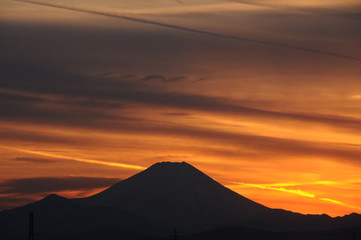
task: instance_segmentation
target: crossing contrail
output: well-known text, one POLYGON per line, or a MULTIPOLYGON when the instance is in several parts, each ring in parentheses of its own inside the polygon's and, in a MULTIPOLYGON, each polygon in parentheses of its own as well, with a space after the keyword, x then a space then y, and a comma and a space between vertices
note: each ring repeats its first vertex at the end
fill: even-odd
POLYGON ((56 8, 85 13, 113 18, 130 21, 151 25, 154 25, 173 29, 188 32, 226 39, 230 39, 235 40, 257 44, 270 46, 288 49, 310 53, 320 55, 328 56, 336 58, 361 62, 361 58, 350 56, 332 52, 309 48, 286 44, 269 41, 255 39, 244 37, 230 35, 219 33, 211 32, 193 28, 186 27, 170 24, 149 20, 145 19, 132 17, 110 13, 92 10, 74 7, 49 3, 40 2, 28 0, 13 0, 16 1, 23 2, 56 8))

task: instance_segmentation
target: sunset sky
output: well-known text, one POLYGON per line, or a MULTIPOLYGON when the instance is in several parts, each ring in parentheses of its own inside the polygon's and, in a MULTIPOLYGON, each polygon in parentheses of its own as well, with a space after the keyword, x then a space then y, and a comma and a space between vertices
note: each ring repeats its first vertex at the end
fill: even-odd
POLYGON ((53 0, 25 1, 1 0, 0 8, 0 210, 22 205, 54 193, 67 197, 81 197, 93 194, 158 162, 165 161, 186 161, 229 188, 250 199, 272 208, 281 208, 297 212, 340 216, 354 212, 361 213, 361 6, 360 0, 282 0, 76 0, 53 0))

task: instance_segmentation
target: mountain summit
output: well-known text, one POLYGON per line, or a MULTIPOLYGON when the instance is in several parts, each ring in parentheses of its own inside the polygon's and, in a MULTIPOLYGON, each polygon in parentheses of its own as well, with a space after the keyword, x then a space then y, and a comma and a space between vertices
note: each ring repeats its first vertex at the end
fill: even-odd
POLYGON ((185 162, 161 162, 153 165, 147 169, 129 178, 118 183, 98 194, 85 198, 76 200, 81 204, 88 206, 107 206, 116 207, 122 209, 153 219, 156 223, 179 229, 189 230, 200 229, 206 229, 218 226, 248 221, 253 218, 268 211, 269 209, 238 194, 223 186, 194 167, 185 162))

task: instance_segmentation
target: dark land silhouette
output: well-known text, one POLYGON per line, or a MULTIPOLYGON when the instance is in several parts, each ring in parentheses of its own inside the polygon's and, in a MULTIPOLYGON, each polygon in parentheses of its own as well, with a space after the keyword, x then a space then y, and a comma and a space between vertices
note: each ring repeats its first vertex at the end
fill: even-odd
POLYGON ((127 179, 117 183, 102 192, 89 197, 78 199, 69 199, 53 194, 41 200, 25 206, 0 212, 0 239, 31 239, 32 234, 36 240, 59 239, 153 239, 221 240, 244 239, 296 239, 361 240, 361 214, 354 214, 333 218, 327 215, 306 215, 279 209, 271 209, 244 197, 223 186, 192 166, 184 162, 180 163, 163 162, 155 164, 149 168, 127 179), (33 213, 33 225, 29 218, 29 213, 33 213))

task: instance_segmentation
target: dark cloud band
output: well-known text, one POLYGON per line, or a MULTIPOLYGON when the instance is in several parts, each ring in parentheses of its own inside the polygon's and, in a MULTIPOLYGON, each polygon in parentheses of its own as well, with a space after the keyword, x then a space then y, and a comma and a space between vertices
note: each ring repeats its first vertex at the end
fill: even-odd
POLYGON ((216 37, 241 41, 248 42, 256 44, 266 45, 275 47, 284 48, 316 54, 321 55, 339 58, 341 59, 350 60, 354 61, 361 62, 360 58, 350 56, 337 53, 330 52, 316 49, 302 47, 280 43, 255 39, 224 34, 211 32, 198 29, 191 28, 170 24, 159 22, 138 18, 130 17, 123 15, 118 15, 110 13, 103 12, 73 7, 61 5, 39 2, 35 1, 21 0, 14 0, 17 1, 35 4, 50 7, 68 10, 73 11, 86 13, 108 17, 125 20, 146 24, 154 25, 173 29, 183 31, 189 32, 216 37))
MULTIPOLYGON (((4 68, 0 73, 5 79, 2 83, 4 90, 18 90, 19 94, 13 91, 8 94, 0 94, 0 109, 2 113, 0 120, 11 122, 20 122, 41 123, 49 125, 65 125, 102 128, 108 126, 118 126, 114 122, 122 123, 129 122, 144 122, 145 119, 129 116, 123 108, 131 106, 140 109, 144 107, 163 108, 169 108, 173 111, 184 111, 188 114, 195 111, 229 115, 233 117, 249 118, 261 120, 266 119, 279 122, 283 124, 288 121, 311 124, 325 124, 333 128, 361 132, 361 119, 334 115, 311 114, 269 110, 265 107, 261 108, 250 107, 248 103, 236 102, 232 99, 196 94, 161 90, 150 87, 144 88, 143 83, 157 79, 161 79, 160 75, 155 75, 146 81, 135 81, 127 80, 117 81, 110 78, 88 76, 61 71, 51 68, 37 67, 18 64, 9 64, 3 63, 4 68), (47 100, 43 95, 57 96, 56 100, 47 100), (21 95, 23 92, 36 98, 25 98, 21 95), (118 110, 116 115, 112 114, 114 109, 118 110), (103 88, 98 88, 100 81, 103 88), (18 69, 22 69, 20 74, 18 69)), ((33 136, 25 133, 18 133, 19 137, 33 136)), ((4 135, 8 131, 0 129, 0 133, 4 135)))
POLYGON ((13 179, 4 181, 0 183, 0 194, 29 194, 48 193, 52 193, 62 191, 89 190, 95 188, 108 187, 120 180, 116 178, 108 178, 86 177, 38 177, 36 178, 29 178, 13 179))

